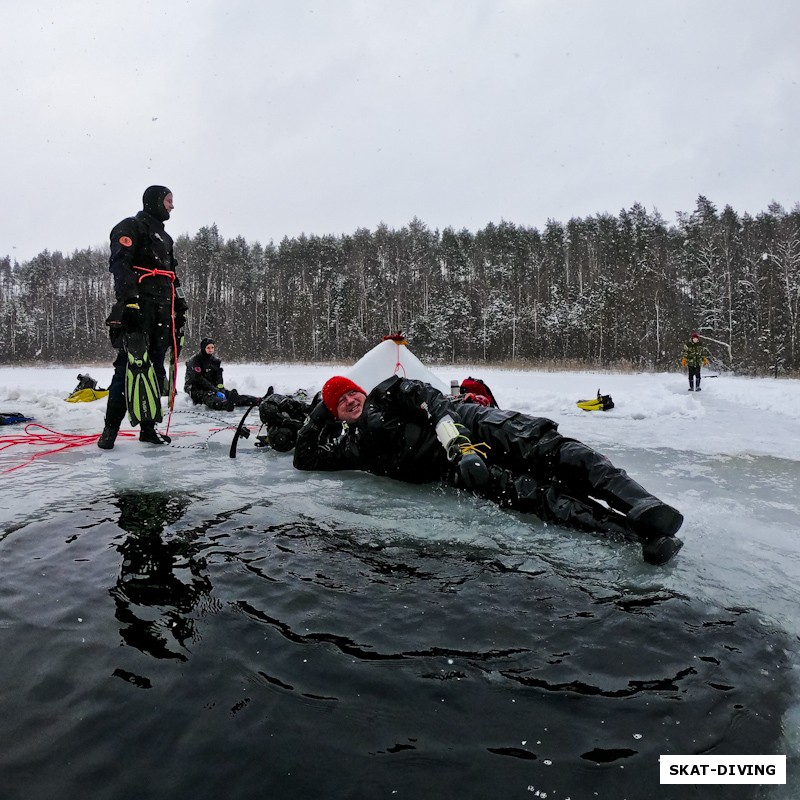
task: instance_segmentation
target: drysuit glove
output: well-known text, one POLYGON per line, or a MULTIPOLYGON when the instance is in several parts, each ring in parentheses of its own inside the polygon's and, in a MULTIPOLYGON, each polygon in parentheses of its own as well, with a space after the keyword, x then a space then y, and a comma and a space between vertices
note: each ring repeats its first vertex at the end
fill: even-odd
POLYGON ((684 367, 688 366, 687 365, 687 360, 686 358, 682 358, 681 361, 681 365, 684 367))
POLYGON ((137 297, 128 299, 125 304, 122 315, 122 325, 128 330, 136 330, 140 328, 141 311, 137 297))
POLYGON ((450 416, 446 415, 436 424, 436 434, 445 449, 448 459, 456 470, 456 483, 472 491, 479 491, 489 483, 489 473, 482 448, 488 448, 488 444, 482 443, 474 445, 468 436, 463 433, 464 427, 456 424, 450 416))
POLYGON ((485 461, 481 456, 474 452, 470 452, 460 457, 457 463, 458 473, 458 484, 471 491, 475 492, 479 492, 485 488, 489 482, 489 471, 485 461))
POLYGON ((175 291, 174 306, 174 320, 176 329, 180 329, 184 327, 187 319, 188 305, 185 299, 182 287, 176 287, 175 291))
POLYGON ((314 406, 314 407, 309 416, 309 420, 314 423, 318 427, 322 427, 326 424, 332 422, 335 418, 334 416, 321 400, 314 406))

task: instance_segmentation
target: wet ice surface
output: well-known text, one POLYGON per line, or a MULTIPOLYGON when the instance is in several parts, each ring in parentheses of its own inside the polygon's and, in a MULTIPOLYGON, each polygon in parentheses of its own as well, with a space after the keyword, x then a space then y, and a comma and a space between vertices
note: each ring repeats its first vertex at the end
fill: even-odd
MULTIPOLYGON (((5 476, 0 547, 0 635, 13 655, 2 665, 7 740, 15 743, 1 759, 15 798, 92 782, 92 796, 134 797, 137 770, 153 774, 154 796, 256 796, 265 789, 339 797, 426 796, 433 774, 444 797, 491 796, 500 783, 511 797, 678 797, 691 788, 658 786, 659 753, 710 753, 786 752, 797 769, 796 588, 800 571, 797 542, 800 412, 798 382, 726 378, 707 380, 699 397, 685 391, 683 375, 531 374, 469 369, 488 380, 500 404, 558 420, 561 432, 591 444, 685 514, 684 550, 663 569, 643 565, 637 547, 559 529, 436 486, 408 486, 358 473, 308 475, 292 470, 290 457, 240 442, 236 460, 227 457, 232 434, 179 399, 171 427, 177 446, 163 449, 123 440, 108 454, 90 446, 47 457, 5 476), (611 412, 582 412, 573 405, 601 389, 616 400, 611 412)), ((59 431, 100 431, 103 403, 76 407, 62 402, 81 370, 2 370, 0 401, 59 431)), ((333 367, 227 366, 228 383, 246 393, 319 388, 333 367)), ((704 796, 757 797, 754 787, 721 788, 703 787, 704 796)), ((18 447, 0 453, 0 470, 19 462, 18 447)), ((767 797, 792 797, 790 789, 773 788, 767 797)), ((111 371, 88 369, 103 385, 111 371)), ((442 369, 445 380, 468 372, 442 369)), ((214 415, 236 423, 240 413, 214 415)))
MULTIPOLYGON (((487 379, 502 406, 556 419, 564 435, 577 437, 601 451, 657 495, 679 508, 687 519, 680 535, 687 543, 673 566, 657 575, 671 586, 724 603, 750 604, 779 619, 792 633, 798 633, 792 599, 800 568, 797 528, 800 476, 800 381, 730 377, 704 378, 702 394, 688 393, 683 374, 528 373, 453 367, 435 370, 446 381, 472 373, 487 379), (608 412, 582 412, 574 401, 593 395, 598 388, 613 395, 617 407, 608 412)), ((241 412, 201 415, 179 394, 169 430, 177 435, 168 453, 124 439, 108 454, 89 447, 47 457, 9 475, 0 502, 0 520, 9 524, 55 510, 73 498, 102 493, 108 487, 160 488, 195 487, 234 499, 242 494, 276 498, 322 523, 358 524, 376 534, 388 529, 425 540, 460 541, 485 540, 490 547, 516 547, 536 553, 548 544, 551 558, 631 579, 655 574, 640 563, 633 545, 619 547, 591 537, 544 529, 535 519, 506 514, 486 504, 427 487, 423 500, 403 501, 409 490, 367 475, 318 475, 293 473, 288 456, 254 450, 250 441, 240 440, 237 460, 227 458, 232 433, 216 421, 236 425, 241 412), (493 522, 476 522, 476 508, 493 522)), ((104 403, 68 404, 62 400, 74 385, 77 371, 89 372, 104 386, 111 377, 108 366, 75 369, 0 369, 0 405, 22 411, 53 429, 78 433, 100 431, 104 403)), ((227 384, 249 394, 261 394, 269 384, 282 393, 304 388, 313 394, 336 367, 279 365, 226 365, 227 384)), ((0 470, 25 459, 20 447, 0 452, 0 470)))

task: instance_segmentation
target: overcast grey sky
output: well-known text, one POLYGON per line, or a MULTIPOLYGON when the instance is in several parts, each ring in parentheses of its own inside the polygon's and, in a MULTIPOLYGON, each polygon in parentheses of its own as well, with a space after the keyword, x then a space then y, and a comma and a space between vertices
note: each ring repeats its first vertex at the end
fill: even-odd
POLYGON ((24 261, 46 248, 64 252, 105 245, 112 225, 141 208, 142 191, 153 182, 172 188, 176 207, 167 229, 176 237, 216 222, 223 236, 266 242, 300 234, 343 234, 384 223, 398 229, 417 216, 431 228, 477 229, 500 219, 541 229, 547 221, 627 209, 637 202, 673 221, 676 211, 692 211, 701 193, 718 205, 757 214, 775 200, 790 210, 800 199, 800 4, 795 0, 661 0, 137 0, 0 0, 0 109, 2 113, 0 253, 24 261))

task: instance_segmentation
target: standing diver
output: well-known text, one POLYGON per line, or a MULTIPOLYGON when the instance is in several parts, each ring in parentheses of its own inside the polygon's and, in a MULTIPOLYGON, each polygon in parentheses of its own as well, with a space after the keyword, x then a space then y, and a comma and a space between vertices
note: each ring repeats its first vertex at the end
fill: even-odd
POLYGON ((143 195, 143 210, 117 224, 111 231, 109 270, 113 276, 116 301, 106 322, 112 344, 118 351, 113 363, 114 373, 110 386, 104 428, 97 444, 102 449, 112 450, 126 409, 132 426, 140 425, 139 441, 157 444, 169 443, 169 438, 159 433, 154 426, 161 421, 161 397, 167 383, 164 362, 167 350, 172 347, 176 357, 188 306, 175 271, 177 263, 173 253, 173 240, 163 227, 174 207, 172 192, 167 187, 155 185, 147 188, 143 195))
POLYGON ((452 401, 428 384, 393 376, 375 387, 368 395, 348 377, 334 376, 323 386, 322 397, 297 435, 293 465, 300 470, 361 470, 407 482, 422 483, 443 480, 491 499, 504 506, 537 514, 541 519, 587 531, 614 533, 640 541, 645 562, 664 565, 683 545, 675 535, 684 517, 674 508, 656 498, 604 456, 581 442, 560 435, 555 421, 471 403, 452 401))

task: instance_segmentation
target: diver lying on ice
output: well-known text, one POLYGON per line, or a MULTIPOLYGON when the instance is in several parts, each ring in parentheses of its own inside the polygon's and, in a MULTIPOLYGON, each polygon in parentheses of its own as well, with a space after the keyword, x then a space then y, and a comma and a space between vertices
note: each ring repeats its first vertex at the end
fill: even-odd
POLYGON ((467 489, 507 507, 537 514, 542 520, 586 531, 614 534, 641 542, 644 561, 663 565, 683 546, 675 535, 684 520, 680 512, 655 497, 604 456, 579 441, 560 435, 555 421, 450 398, 426 383, 394 376, 377 385, 368 395, 348 377, 335 376, 324 384, 321 401, 316 404, 295 437, 294 466, 301 470, 360 470, 412 483, 443 481, 467 489))

